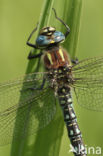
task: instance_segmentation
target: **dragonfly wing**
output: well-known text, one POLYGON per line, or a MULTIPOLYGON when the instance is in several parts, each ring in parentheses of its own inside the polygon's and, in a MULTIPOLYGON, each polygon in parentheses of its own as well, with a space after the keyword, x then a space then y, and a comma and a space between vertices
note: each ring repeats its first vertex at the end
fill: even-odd
POLYGON ((78 104, 79 104, 84 107, 91 110, 98 111, 103 111, 103 57, 97 57, 99 58, 95 58, 87 59, 82 61, 76 65, 73 66, 73 71, 74 83, 73 88, 74 86, 74 91, 75 91, 78 102, 78 104))
POLYGON ((28 136, 29 135, 36 132, 50 123, 54 116, 56 111, 55 99, 54 94, 51 88, 47 87, 48 86, 48 82, 46 82, 45 87, 41 90, 37 89, 42 83, 43 74, 39 73, 40 74, 29 74, 18 79, 7 83, 3 84, 0 85, 0 145, 9 144, 12 140, 12 139, 16 141, 21 135, 22 139, 26 132, 28 132, 28 136), (34 90, 29 89, 34 87, 34 90))

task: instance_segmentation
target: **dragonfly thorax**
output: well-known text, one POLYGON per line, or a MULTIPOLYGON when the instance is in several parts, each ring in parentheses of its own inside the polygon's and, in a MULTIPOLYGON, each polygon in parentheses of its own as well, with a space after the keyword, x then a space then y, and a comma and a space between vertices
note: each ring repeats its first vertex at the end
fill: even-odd
POLYGON ((65 67, 61 67, 58 69, 53 69, 49 72, 48 77, 51 83, 50 82, 51 89, 52 87, 55 91, 55 93, 58 91, 59 87, 66 86, 70 86, 74 83, 73 74, 72 76, 71 66, 63 66, 65 67))
POLYGON ((46 69, 49 70, 54 69, 58 69, 65 66, 70 65, 71 65, 71 62, 66 51, 67 50, 65 50, 59 46, 54 46, 56 47, 52 46, 54 47, 48 49, 45 53, 44 58, 44 64, 46 69))

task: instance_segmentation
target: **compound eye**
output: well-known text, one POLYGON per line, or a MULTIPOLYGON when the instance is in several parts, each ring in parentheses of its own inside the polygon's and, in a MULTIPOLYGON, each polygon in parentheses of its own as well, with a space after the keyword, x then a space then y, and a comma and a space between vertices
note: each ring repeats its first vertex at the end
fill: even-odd
POLYGON ((64 34, 58 31, 57 31, 53 33, 55 34, 53 35, 58 36, 64 36, 64 34))
POLYGON ((43 41, 45 38, 46 37, 41 35, 36 39, 39 41, 43 41))
POLYGON ((45 36, 41 35, 37 38, 36 43, 39 44, 37 45, 42 44, 42 42, 47 38, 45 36))
POLYGON ((65 39, 65 37, 63 33, 58 31, 55 31, 53 35, 54 35, 55 44, 56 43, 63 42, 65 39))

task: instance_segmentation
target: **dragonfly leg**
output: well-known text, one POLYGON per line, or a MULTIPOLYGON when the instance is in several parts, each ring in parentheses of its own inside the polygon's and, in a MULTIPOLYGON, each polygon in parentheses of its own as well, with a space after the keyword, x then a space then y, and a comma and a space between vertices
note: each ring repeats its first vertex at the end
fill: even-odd
POLYGON ((42 55, 43 54, 42 51, 38 54, 34 54, 33 56, 32 52, 29 53, 28 58, 30 60, 36 58, 40 58, 42 55))
MULTIPOLYGON (((36 28, 33 29, 33 30, 29 36, 26 43, 27 43, 27 45, 36 49, 38 49, 38 47, 36 45, 29 42, 32 36, 37 29, 38 25, 38 22, 36 28)), ((42 50, 39 54, 32 54, 32 52, 29 53, 28 57, 29 61, 31 59, 37 58, 40 58, 43 53, 42 54, 42 50)))
POLYGON ((36 49, 38 49, 36 45, 29 42, 32 36, 36 31, 38 27, 38 22, 36 28, 34 28, 32 32, 30 34, 28 38, 26 43, 27 45, 36 49))
POLYGON ((77 58, 73 59, 70 61, 75 65, 79 63, 77 62, 79 62, 77 58))
POLYGON ((54 8, 52 8, 54 12, 56 20, 57 19, 58 20, 65 26, 67 30, 65 34, 65 39, 67 37, 70 31, 70 29, 68 25, 63 22, 65 21, 63 21, 57 16, 56 11, 54 8))
POLYGON ((37 88, 30 88, 28 89, 35 90, 42 90, 45 84, 46 79, 44 77, 41 85, 41 86, 37 88))
POLYGON ((27 88, 19 91, 22 92, 29 90, 33 91, 36 90, 42 90, 45 84, 46 79, 44 77, 42 83, 40 86, 41 87, 35 88, 36 87, 27 88))

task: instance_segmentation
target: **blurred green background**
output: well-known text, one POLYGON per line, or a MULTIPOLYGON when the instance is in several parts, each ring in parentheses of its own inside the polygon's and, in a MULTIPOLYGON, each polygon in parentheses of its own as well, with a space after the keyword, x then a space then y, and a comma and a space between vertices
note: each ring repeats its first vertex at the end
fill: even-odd
MULTIPOLYGON (((14 78, 25 73, 28 62, 27 57, 30 50, 30 48, 26 45, 26 41, 32 29, 33 29, 37 22, 40 16, 40 12, 43 4, 43 0, 31 0, 27 1, 21 0, 15 1, 11 0, 7 1, 8 0, 0 0, 0 82, 14 78)), ((79 60, 84 58, 96 56, 103 55, 103 0, 84 0, 83 2, 82 11, 82 15, 80 20, 81 24, 80 27, 79 40, 77 50, 77 56, 79 60)), ((92 146, 96 147, 98 146, 103 147, 103 113, 92 112, 79 107, 77 104, 76 106, 75 106, 79 124, 81 130, 83 134, 84 141, 87 146, 92 146)), ((64 156, 73 155, 69 153, 69 143, 67 135, 66 128, 65 128, 63 133, 62 140, 60 147, 60 151, 59 156, 64 156)), ((11 146, 9 145, 5 145, 7 146, 0 147, 0 156, 10 156, 11 146)), ((30 155, 28 152, 26 155, 30 155)), ((51 153, 51 156, 53 156, 53 153, 51 153)), ((48 140, 43 140, 46 141, 48 140)))

